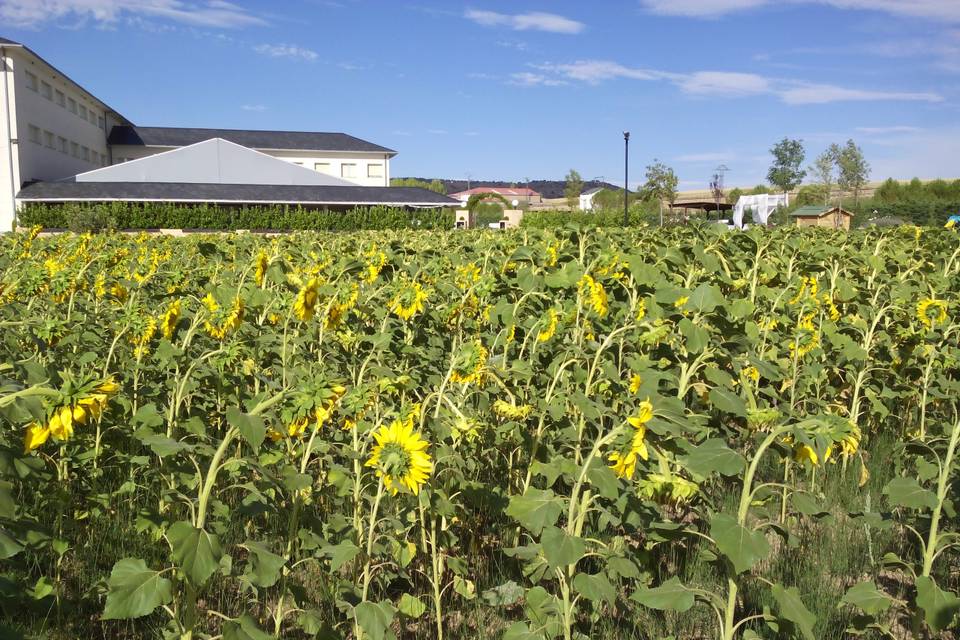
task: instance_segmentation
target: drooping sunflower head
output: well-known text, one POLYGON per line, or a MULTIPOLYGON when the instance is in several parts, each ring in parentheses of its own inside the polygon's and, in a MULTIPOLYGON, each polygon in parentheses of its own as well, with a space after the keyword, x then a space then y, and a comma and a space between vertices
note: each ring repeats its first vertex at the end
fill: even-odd
POLYGON ((373 433, 375 444, 370 457, 364 465, 375 469, 378 477, 382 479, 384 487, 394 495, 402 490, 417 495, 432 473, 433 467, 431 457, 427 450, 429 443, 417 432, 413 431, 413 426, 399 419, 393 421, 390 425, 381 427, 373 433))
POLYGON ((262 287, 264 282, 266 271, 269 265, 269 257, 265 251, 261 249, 255 259, 255 273, 254 278, 257 285, 262 287))
POLYGON ((593 311, 598 317, 605 317, 609 310, 608 296, 602 283, 598 281, 588 274, 585 274, 578 283, 581 297, 582 303, 593 311))
POLYGON ((163 337, 167 339, 172 338, 180 319, 181 313, 181 301, 178 299, 172 302, 162 316, 160 326, 163 337))
POLYGON ((547 342, 554 336, 559 322, 559 315, 555 308, 549 309, 545 318, 541 322, 545 325, 538 332, 537 338, 538 342, 547 342))
POLYGON ((407 321, 419 313, 423 313, 428 294, 419 282, 414 281, 406 284, 400 287, 389 304, 389 310, 402 320, 407 321))
POLYGON ((479 340, 477 340, 464 346, 456 360, 450 378, 451 382, 466 384, 475 383, 480 385, 483 381, 489 352, 479 340))
POLYGON ((319 295, 319 281, 315 278, 311 278, 307 283, 302 286, 297 295, 294 304, 293 311, 296 318, 304 322, 311 320, 314 316, 319 295))
POLYGON ((917 317, 923 326, 930 330, 936 325, 945 323, 948 320, 947 311, 948 306, 946 301, 930 298, 926 298, 917 303, 917 317))

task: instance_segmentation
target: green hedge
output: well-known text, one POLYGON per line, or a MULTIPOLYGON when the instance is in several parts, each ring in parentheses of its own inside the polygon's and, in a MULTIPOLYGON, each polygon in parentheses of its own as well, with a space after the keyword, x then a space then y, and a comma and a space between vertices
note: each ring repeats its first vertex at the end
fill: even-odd
POLYGON ((907 223, 911 223, 921 226, 942 226, 950 216, 960 213, 960 202, 938 201, 928 201, 884 203, 873 200, 866 202, 856 209, 856 222, 865 222, 874 217, 896 217, 907 223), (872 213, 876 210, 877 214, 872 213))
POLYGON ((20 209, 18 218, 21 226, 40 225, 45 228, 66 228, 76 231, 107 229, 155 229, 159 228, 221 230, 297 230, 342 231, 419 228, 426 229, 450 229, 454 227, 455 215, 451 209, 423 209, 413 210, 385 207, 366 207, 343 211, 318 210, 286 205, 230 207, 203 204, 194 207, 170 203, 137 203, 114 202, 98 204, 27 204, 20 209))
MULTIPOLYGON (((568 223, 576 223, 582 225, 605 227, 623 227, 623 209, 619 210, 602 210, 590 212, 560 210, 538 211, 526 212, 521 222, 522 227, 546 229, 552 229, 562 227, 568 223)), ((658 223, 658 218, 656 214, 641 208, 634 207, 629 210, 628 219, 628 226, 640 226, 658 223)))

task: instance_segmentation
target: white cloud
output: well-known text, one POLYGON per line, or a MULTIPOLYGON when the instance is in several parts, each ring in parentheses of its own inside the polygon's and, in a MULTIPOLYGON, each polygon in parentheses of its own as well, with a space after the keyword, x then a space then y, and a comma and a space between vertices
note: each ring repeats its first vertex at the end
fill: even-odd
POLYGON ((430 129, 426 132, 432 135, 447 135, 449 131, 442 129, 430 129))
POLYGON ((314 51, 294 45, 284 44, 277 44, 273 45, 267 44, 262 44, 254 47, 255 52, 271 57, 285 57, 309 61, 313 61, 318 58, 318 54, 314 51))
POLYGON ((824 104, 836 102, 865 101, 907 101, 942 102, 943 98, 939 94, 924 92, 892 92, 855 89, 830 85, 818 85, 810 84, 787 89, 779 92, 780 97, 785 103, 794 105, 815 104, 824 104))
POLYGON ((923 129, 913 126, 897 125, 899 126, 871 127, 857 127, 854 131, 868 135, 881 135, 896 134, 917 133, 922 131, 923 129))
MULTIPOLYGON (((960 3, 955 0, 791 0, 795 3, 828 5, 838 9, 878 11, 900 16, 913 17, 954 22, 960 21, 960 3)), ((778 0, 641 0, 641 4, 651 12, 664 15, 699 17, 715 17, 735 12, 767 6, 783 5, 778 0)))
POLYGON ((255 112, 263 112, 267 110, 267 106, 260 104, 247 104, 241 105, 240 109, 244 111, 255 112))
POLYGON ((533 30, 565 34, 578 34, 586 27, 583 23, 555 14, 539 12, 534 12, 522 14, 506 14, 483 10, 466 10, 465 18, 483 26, 502 26, 517 31, 533 30))
POLYGON ((193 1, 169 0, 0 0, 0 23, 18 27, 36 27, 47 23, 70 19, 90 20, 107 25, 115 23, 124 15, 154 17, 191 25, 222 28, 236 28, 266 24, 266 21, 238 5, 220 0, 193 1))
POLYGON ((909 101, 942 102, 944 97, 932 92, 905 92, 868 90, 794 80, 764 77, 756 74, 719 71, 701 71, 683 73, 628 67, 612 61, 588 60, 565 64, 549 63, 529 65, 541 73, 523 72, 511 74, 510 83, 526 86, 558 86, 572 81, 595 85, 605 81, 624 79, 647 81, 669 81, 688 95, 735 98, 767 95, 776 97, 786 104, 796 105, 859 101, 909 101))

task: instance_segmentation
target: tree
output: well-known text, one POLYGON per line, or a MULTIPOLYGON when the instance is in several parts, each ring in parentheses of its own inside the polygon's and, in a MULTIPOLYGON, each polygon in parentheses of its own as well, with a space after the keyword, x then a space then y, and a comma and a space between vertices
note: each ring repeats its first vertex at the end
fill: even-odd
POLYGON ((668 167, 655 158, 653 164, 646 166, 646 182, 641 188, 645 198, 656 198, 659 204, 660 214, 660 224, 663 225, 663 200, 668 201, 671 205, 676 201, 677 193, 678 179, 672 168, 668 167))
POLYGON ((813 176, 815 183, 819 185, 823 189, 824 199, 824 205, 828 205, 832 194, 833 186, 836 181, 835 171, 838 157, 841 151, 838 144, 833 144, 817 157, 813 165, 808 168, 809 173, 813 176))
POLYGON ((583 180, 579 173, 572 168, 565 178, 566 184, 564 194, 571 210, 578 208, 579 202, 579 198, 583 190, 583 180))
POLYGON ((429 182, 415 178, 393 178, 390 182, 391 186, 398 187, 415 187, 427 189, 441 194, 446 195, 447 191, 445 185, 439 179, 435 179, 429 182))
POLYGON ((744 194, 743 190, 739 188, 734 188, 728 192, 726 199, 728 203, 735 205, 738 201, 740 197, 744 194))
POLYGON ((859 196, 869 178, 870 167, 861 150, 851 138, 843 148, 839 148, 836 157, 838 172, 838 185, 841 191, 853 191, 855 199, 855 203, 859 206, 859 196))
POLYGON ((801 166, 805 158, 805 150, 802 140, 784 138, 770 150, 774 160, 768 172, 767 178, 770 183, 780 189, 783 193, 787 193, 798 187, 806 175, 806 171, 802 170, 801 166))

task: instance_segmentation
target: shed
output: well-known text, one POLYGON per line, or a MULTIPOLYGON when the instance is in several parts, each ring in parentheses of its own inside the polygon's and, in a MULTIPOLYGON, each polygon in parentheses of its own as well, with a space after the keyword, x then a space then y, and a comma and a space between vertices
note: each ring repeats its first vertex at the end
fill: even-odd
POLYGON ((797 227, 818 227, 850 230, 851 225, 854 214, 840 207, 818 206, 804 206, 794 211, 791 215, 796 221, 797 227))

